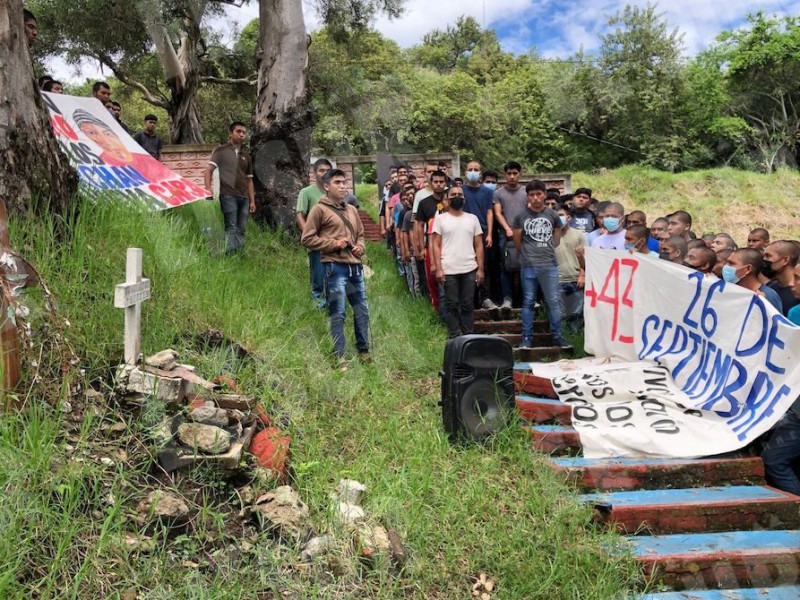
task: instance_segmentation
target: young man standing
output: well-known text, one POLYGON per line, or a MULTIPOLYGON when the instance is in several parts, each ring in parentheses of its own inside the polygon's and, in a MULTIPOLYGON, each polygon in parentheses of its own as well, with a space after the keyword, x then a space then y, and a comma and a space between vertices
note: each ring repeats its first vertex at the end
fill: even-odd
POLYGON ((575 332, 583 329, 583 313, 585 276, 583 252, 579 253, 577 249, 585 247, 585 234, 570 227, 569 222, 570 213, 566 206, 562 204, 557 209, 561 229, 560 242, 555 249, 556 260, 558 267, 562 305, 565 318, 570 329, 575 332))
POLYGON ((611 202, 607 206, 603 215, 603 225, 605 232, 594 239, 591 243, 592 248, 600 249, 623 250, 625 246, 625 230, 622 226, 622 222, 624 214, 624 207, 619 202, 611 202))
POLYGON ((556 212, 545 207, 546 186, 542 181, 534 180, 527 184, 526 189, 528 200, 524 212, 517 216, 513 228, 513 240, 517 250, 522 253, 521 264, 521 276, 523 292, 522 321, 522 337, 521 348, 530 348, 532 343, 535 300, 540 286, 544 293, 552 336, 554 345, 567 349, 571 346, 562 338, 561 331, 562 314, 558 267, 556 262, 555 249, 559 245, 561 236, 561 222, 556 212))
POLYGON ((109 85, 105 82, 95 82, 92 87, 92 96, 100 101, 104 106, 110 101, 111 93, 111 89, 109 85))
POLYGON ((356 346, 361 362, 369 362, 369 317, 362 262, 365 251, 364 229, 356 208, 346 203, 344 199, 347 192, 345 173, 339 169, 333 169, 326 174, 322 183, 326 194, 309 212, 301 238, 301 243, 310 250, 320 252, 326 280, 331 332, 336 356, 339 361, 340 370, 346 371, 344 323, 346 314, 346 300, 353 309, 356 346))
POLYGON ((658 258, 658 253, 651 250, 648 244, 649 237, 647 228, 643 225, 632 225, 625 230, 625 250, 640 257, 658 258))
POLYGON ((797 305, 799 301, 793 296, 794 278, 794 270, 800 256, 800 251, 796 245, 789 241, 776 241, 766 246, 764 252, 762 274, 771 280, 766 285, 775 291, 781 299, 784 317, 788 315, 790 309, 797 305))
MULTIPOLYGON (((494 207, 494 216, 499 226, 498 250, 502 261, 501 270, 501 283, 502 303, 501 308, 508 309, 512 308, 513 285, 513 273, 507 270, 504 260, 507 246, 513 243, 514 237, 513 227, 518 218, 527 212, 528 196, 525 190, 520 184, 521 166, 518 162, 510 161, 504 167, 506 182, 504 186, 495 191, 493 199, 494 207)), ((558 223, 557 214, 555 223, 558 223)))
POLYGON ((669 238, 669 234, 667 230, 668 226, 668 222, 666 218, 661 217, 656 219, 655 219, 651 225, 651 237, 658 241, 659 243, 669 238))
MULTIPOLYGON (((464 210, 477 218, 483 232, 482 243, 487 252, 491 249, 493 242, 491 233, 494 227, 493 196, 493 191, 481 184, 482 174, 481 164, 474 160, 467 163, 466 177, 467 181, 463 189, 465 199, 464 210)), ((497 309, 496 305, 489 297, 487 286, 485 281, 478 285, 478 304, 486 309, 497 309)))
POLYGON ((163 147, 163 142, 156 132, 156 126, 158 119, 154 114, 149 114, 144 117, 144 125, 143 129, 136 133, 133 138, 141 147, 157 160, 161 161, 161 155, 163 147))
POLYGON ((683 265, 688 250, 688 246, 685 240, 682 236, 671 236, 661 243, 661 249, 659 254, 659 258, 672 262, 676 264, 683 265))
POLYGON ((688 212, 684 211, 677 211, 668 216, 668 225, 667 230, 670 236, 680 236, 687 242, 694 238, 691 236, 692 218, 688 212))
POLYGON ((722 278, 728 283, 737 284, 761 296, 776 308, 779 312, 783 313, 782 303, 778 293, 760 282, 758 278, 763 266, 763 260, 761 254, 758 250, 748 248, 734 251, 728 258, 721 272, 722 278))
MULTIPOLYGON (((325 158, 319 158, 314 163, 312 168, 315 176, 315 182, 300 191, 296 206, 296 219, 299 231, 303 232, 309 212, 320 200, 326 193, 323 182, 326 175, 332 168, 331 162, 325 158)), ((311 291, 312 299, 318 309, 322 309, 326 307, 324 271, 321 259, 321 253, 317 250, 309 250, 308 255, 311 283, 311 291)))
MULTIPOLYGON (((426 286, 427 291, 436 312, 441 314, 437 280, 436 275, 436 265, 433 261, 428 244, 431 222, 442 207, 445 193, 446 177, 444 173, 438 170, 431 173, 430 182, 431 193, 418 204, 416 211, 412 210, 412 219, 414 223, 415 249, 415 256, 418 262, 423 261, 426 286)), ((423 279, 422 272, 419 279, 423 279)))
POLYGON ((30 49, 33 46, 38 36, 38 25, 36 17, 30 10, 23 8, 23 13, 24 27, 27 44, 30 49))
POLYGON ((747 247, 761 251, 763 253, 770 242, 770 235, 768 230, 764 228, 755 228, 749 233, 747 241, 747 247))
POLYGON ((473 333, 474 325, 473 313, 474 309, 473 299, 476 285, 480 286, 483 282, 484 274, 483 270, 484 262, 482 229, 476 216, 464 211, 465 199, 462 187, 454 185, 447 191, 445 203, 450 209, 436 217, 433 227, 432 239, 436 261, 436 275, 439 282, 444 284, 444 316, 450 338, 473 333))
POLYGON ((599 227, 595 213, 588 209, 588 205, 592 196, 592 190, 588 188, 579 188, 575 193, 572 200, 572 210, 569 225, 572 229, 588 234, 592 232, 599 227))
POLYGON ((243 146, 247 128, 243 122, 232 122, 229 127, 229 142, 214 149, 205 172, 205 185, 208 190, 212 189, 212 177, 214 170, 219 170, 220 188, 220 204, 224 219, 227 242, 226 254, 232 254, 243 249, 245 241, 245 230, 248 214, 254 213, 256 209, 253 179, 253 166, 251 158, 243 146))

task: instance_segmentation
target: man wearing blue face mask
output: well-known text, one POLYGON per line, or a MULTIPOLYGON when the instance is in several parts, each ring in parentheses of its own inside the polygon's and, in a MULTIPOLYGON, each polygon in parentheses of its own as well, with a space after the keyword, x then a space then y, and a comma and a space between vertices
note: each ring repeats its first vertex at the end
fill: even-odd
MULTIPOLYGON (((464 211, 475 216, 478 220, 483 232, 482 243, 486 250, 490 250, 493 244, 492 230, 494 226, 493 201, 493 191, 481 184, 482 176, 481 164, 476 160, 472 160, 466 166, 466 182, 462 189, 465 198, 464 211)), ((492 310, 497 308, 496 304, 489 298, 488 289, 484 282, 477 286, 478 303, 482 308, 492 310)))
POLYGON ((761 296, 776 308, 779 312, 783 312, 782 302, 777 292, 759 281, 758 276, 761 272, 763 267, 763 260, 760 251, 748 248, 735 251, 728 258, 722 269, 722 278, 728 283, 736 284, 747 289, 761 296))
POLYGON ((606 208, 604 215, 603 222, 605 233, 594 239, 591 243, 592 248, 600 249, 625 250, 625 230, 622 226, 622 220, 625 212, 623 205, 617 202, 611 202, 606 208))
POLYGON ((574 332, 580 331, 583 327, 583 313, 585 273, 583 253, 579 256, 576 248, 583 248, 586 244, 586 234, 570 227, 569 222, 570 214, 569 210, 563 203, 557 207, 557 211, 561 226, 561 237, 559 245, 555 249, 555 253, 559 276, 563 313, 568 327, 574 332))

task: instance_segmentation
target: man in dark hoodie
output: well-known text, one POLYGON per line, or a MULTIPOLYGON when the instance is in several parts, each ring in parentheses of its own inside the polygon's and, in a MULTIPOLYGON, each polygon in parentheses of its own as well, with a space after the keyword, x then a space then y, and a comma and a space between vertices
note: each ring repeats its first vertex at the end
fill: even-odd
POLYGON ((348 192, 345 173, 339 169, 331 169, 322 181, 326 193, 309 212, 302 234, 301 243, 311 251, 320 251, 325 277, 333 343, 341 372, 346 370, 344 325, 347 300, 353 308, 356 345, 361 362, 370 362, 369 345, 369 314, 361 259, 365 252, 364 229, 356 208, 344 201, 348 192))

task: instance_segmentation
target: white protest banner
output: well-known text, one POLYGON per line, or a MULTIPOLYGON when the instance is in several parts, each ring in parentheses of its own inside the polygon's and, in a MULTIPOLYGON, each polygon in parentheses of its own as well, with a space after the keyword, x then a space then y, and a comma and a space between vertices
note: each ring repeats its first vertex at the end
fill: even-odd
POLYGON ((800 392, 800 330, 773 308, 764 298, 743 288, 666 261, 640 258, 628 253, 586 249, 587 277, 585 296, 586 350, 600 359, 607 359, 609 364, 598 364, 597 358, 585 369, 575 371, 575 360, 567 370, 551 379, 560 399, 573 406, 573 425, 580 433, 586 457, 631 456, 698 457, 739 450, 772 427, 790 407, 800 392))
POLYGON ((70 96, 61 94, 41 93, 50 113, 52 127, 59 144, 78 173, 81 189, 91 194, 111 191, 127 199, 140 201, 153 211, 176 207, 209 197, 209 192, 172 171, 152 157, 135 142, 97 99, 70 96))

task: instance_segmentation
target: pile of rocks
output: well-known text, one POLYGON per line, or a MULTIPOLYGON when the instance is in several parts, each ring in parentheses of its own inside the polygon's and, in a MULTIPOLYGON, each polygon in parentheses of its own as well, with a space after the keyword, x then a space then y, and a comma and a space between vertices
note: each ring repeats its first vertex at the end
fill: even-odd
MULTIPOLYGON (((179 363, 177 353, 169 348, 145 359, 143 367, 124 365, 117 370, 117 391, 130 403, 144 404, 151 398, 157 398, 166 404, 169 415, 152 431, 152 435, 159 445, 158 461, 167 472, 200 463, 214 463, 226 469, 235 469, 241 467, 244 451, 251 449, 259 466, 271 470, 279 479, 286 476, 290 437, 272 425, 271 420, 255 398, 237 393, 222 393, 221 378, 211 382, 199 376, 194 366, 179 363)), ((227 379, 228 386, 234 383, 227 379)))

